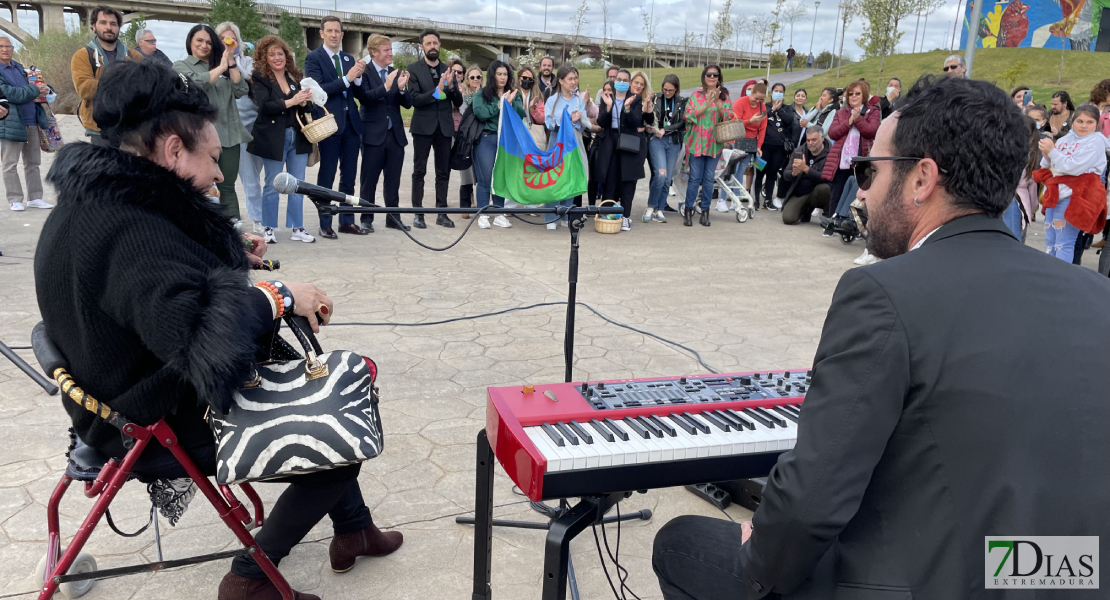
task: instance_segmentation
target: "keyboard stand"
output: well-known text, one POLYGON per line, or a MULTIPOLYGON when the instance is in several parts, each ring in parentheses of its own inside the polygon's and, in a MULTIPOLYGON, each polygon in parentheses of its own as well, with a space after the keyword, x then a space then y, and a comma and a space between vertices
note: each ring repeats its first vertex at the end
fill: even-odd
POLYGON ((529 529, 547 530, 544 565, 542 600, 566 600, 569 576, 572 599, 578 597, 569 550, 571 540, 591 525, 633 520, 649 520, 652 512, 646 509, 617 516, 604 517, 605 513, 618 502, 630 496, 632 491, 598 496, 583 497, 574 507, 569 507, 565 499, 560 501, 560 515, 547 523, 493 519, 493 487, 495 458, 484 428, 477 437, 475 517, 456 517, 456 524, 475 524, 473 589, 472 600, 492 600, 491 578, 493 526, 529 529))

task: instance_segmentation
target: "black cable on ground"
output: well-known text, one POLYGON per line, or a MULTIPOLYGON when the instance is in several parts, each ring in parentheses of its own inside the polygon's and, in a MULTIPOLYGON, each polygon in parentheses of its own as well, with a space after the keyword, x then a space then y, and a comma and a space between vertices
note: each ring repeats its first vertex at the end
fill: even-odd
MULTIPOLYGON (((429 246, 421 242, 414 237, 405 229, 401 227, 400 231, 416 244, 426 249, 439 252, 445 251, 450 249, 459 243, 478 219, 486 209, 493 205, 488 205, 485 207, 480 208, 477 212, 473 214, 473 217, 454 242, 447 246, 440 248, 429 246)), ((396 222, 400 223, 400 218, 392 213, 386 213, 386 219, 396 219, 396 222)))
MULTIPOLYGON (((566 301, 536 303, 519 307, 515 307, 493 312, 453 318, 437 321, 414 323, 368 322, 334 322, 328 326, 382 326, 413 327, 437 325, 504 314, 511 312, 549 306, 566 306, 566 301)), ((721 372, 707 365, 697 351, 682 344, 609 318, 591 306, 583 302, 576 302, 576 305, 583 306, 606 322, 652 338, 692 354, 700 365, 712 373, 721 372)))

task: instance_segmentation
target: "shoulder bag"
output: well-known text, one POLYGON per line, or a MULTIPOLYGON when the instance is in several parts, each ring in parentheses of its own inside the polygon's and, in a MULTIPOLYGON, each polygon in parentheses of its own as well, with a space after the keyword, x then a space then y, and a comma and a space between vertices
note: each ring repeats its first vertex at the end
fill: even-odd
MULTIPOLYGON (((618 149, 623 152, 632 153, 639 153, 641 146, 641 139, 639 135, 622 132, 620 128, 623 120, 623 105, 618 120, 618 130, 619 134, 618 141, 618 149)), ((631 101, 631 98, 626 98, 625 102, 631 101)))
POLYGON ((213 409, 209 411, 209 419, 217 444, 217 482, 225 485, 278 478, 334 468, 372 459, 382 453, 384 438, 378 407, 377 366, 369 359, 349 351, 322 352, 305 319, 289 315, 283 319, 305 351, 304 358, 298 357, 275 331, 269 362, 257 364, 253 378, 234 394, 231 405, 225 415, 213 409))

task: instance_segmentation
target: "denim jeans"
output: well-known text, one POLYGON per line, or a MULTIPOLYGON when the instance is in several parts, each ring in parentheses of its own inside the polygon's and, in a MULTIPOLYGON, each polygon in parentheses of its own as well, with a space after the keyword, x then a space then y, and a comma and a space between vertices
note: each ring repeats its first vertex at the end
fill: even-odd
POLYGON ((248 217, 251 221, 261 222, 263 218, 262 197, 262 186, 260 180, 263 168, 263 159, 246 151, 247 143, 242 143, 240 148, 239 179, 243 185, 248 217))
POLYGON ((836 201, 837 205, 836 214, 846 218, 852 218, 850 207, 851 203, 855 200, 859 189, 854 176, 849 176, 843 186, 843 190, 839 199, 833 197, 830 202, 836 201))
MULTIPOLYGON (((481 208, 488 206, 490 202, 493 171, 498 145, 498 134, 483 132, 480 137, 477 146, 472 153, 474 172, 477 181, 476 188, 476 207, 481 208)), ((494 195, 493 202, 496 207, 505 207, 505 198, 494 195)))
POLYGON ((668 196, 668 190, 672 181, 675 166, 682 144, 674 142, 671 135, 666 135, 662 138, 658 138, 653 135, 649 142, 649 151, 650 161, 653 166, 649 187, 648 208, 661 209, 665 208, 668 196))
POLYGON ((714 173, 719 160, 719 156, 689 156, 690 171, 685 203, 686 208, 693 209, 700 185, 701 191, 701 207, 703 211, 708 210, 711 202, 714 183, 714 173))
MULTIPOLYGON (((277 174, 286 169, 291 176, 303 181, 308 158, 308 154, 297 154, 295 146, 295 132, 293 128, 287 128, 285 132, 285 139, 283 153, 284 160, 278 160, 262 159, 265 172, 265 183, 263 189, 263 223, 265 227, 276 228, 278 219, 279 195, 272 185, 277 174)), ((289 194, 287 198, 286 227, 293 229, 303 229, 302 195, 298 194, 289 194)))
POLYGON ((1006 225, 1017 238, 1024 241, 1023 220, 1021 209, 1019 206, 1019 200, 1015 199, 1005 211, 1002 215, 1002 219, 1006 225))
POLYGON ((1056 206, 1045 210, 1045 240, 1047 253, 1069 263, 1073 263, 1076 241, 1080 231, 1064 219, 1065 212, 1070 202, 1070 197, 1060 199, 1056 206))

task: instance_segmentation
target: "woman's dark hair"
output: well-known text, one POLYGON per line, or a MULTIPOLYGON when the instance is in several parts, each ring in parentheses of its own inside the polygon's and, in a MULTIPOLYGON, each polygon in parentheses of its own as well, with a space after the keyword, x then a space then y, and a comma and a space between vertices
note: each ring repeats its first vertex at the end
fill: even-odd
POLYGON ((1039 143, 1042 138, 1040 129, 1036 127, 1036 120, 1029 116, 1025 116, 1027 124, 1031 131, 1029 138, 1029 155, 1025 167, 1025 174, 1031 177, 1031 174, 1040 167, 1040 162, 1042 155, 1039 148, 1039 143))
POLYGON ((1011 98, 1016 95, 1020 92, 1029 91, 1030 88, 1026 86, 1019 86, 1014 88, 1010 93, 1011 98))
POLYGON ((795 91, 793 95, 796 96, 798 92, 805 93, 807 98, 808 100, 808 93, 805 88, 800 88, 796 90, 795 91))
POLYGON ((1100 113, 1097 107, 1092 104, 1085 104, 1080 105, 1074 109, 1069 117, 1068 123, 1070 129, 1076 117, 1081 114, 1085 114, 1094 120, 1097 124, 1100 119, 1100 113))
POLYGON ((781 88, 781 89, 785 96, 785 92, 786 88, 784 83, 778 82, 777 82, 772 85, 771 90, 772 94, 774 92, 776 88, 781 88))
POLYGON ((466 66, 461 59, 456 57, 451 59, 448 63, 449 67, 453 67, 453 66, 457 65, 463 68, 465 74, 466 66))
POLYGON ((896 77, 893 77, 888 80, 888 86, 890 81, 896 81, 901 85, 902 83, 900 79, 896 77))
POLYGON ((1032 117, 1031 113, 1035 111, 1040 112, 1043 118, 1047 118, 1048 114, 1047 108, 1042 104, 1032 104, 1026 108, 1025 113, 1028 116, 1032 117))
POLYGON ((494 60, 490 64, 487 70, 486 83, 482 90, 483 98, 488 102, 492 102, 498 100, 498 86, 496 77, 496 73, 499 68, 505 68, 507 73, 507 80, 503 91, 508 92, 513 89, 514 81, 514 76, 512 67, 508 64, 499 60, 494 60))
POLYGON ((158 140, 172 134, 179 135, 186 149, 193 150, 198 142, 200 132, 207 124, 216 122, 217 110, 209 101, 207 93, 183 75, 179 75, 168 66, 155 61, 117 61, 104 70, 94 100, 93 117, 107 140, 149 154, 155 152, 158 140))
MULTIPOLYGON (((672 73, 668 73, 670 74, 665 75, 662 82, 662 85, 670 84, 675 88, 676 93, 681 90, 680 81, 677 75, 672 73)), ((659 91, 662 91, 662 86, 661 86, 659 91)))
POLYGON ((1089 100, 1092 104, 1097 104, 1109 101, 1110 99, 1110 79, 1103 79, 1097 83, 1090 93, 1089 100))
POLYGON ((709 90, 706 81, 706 76, 711 69, 716 71, 718 75, 717 87, 719 88, 723 87, 723 82, 721 80, 723 72, 720 66, 715 64, 709 64, 704 67, 700 77, 700 81, 702 85, 702 93, 705 94, 709 90))
POLYGON ((222 40, 210 26, 206 24, 197 24, 191 28, 187 35, 185 44, 187 53, 192 57, 192 50, 191 45, 194 37, 198 32, 203 31, 208 34, 211 42, 211 52, 207 60, 209 66, 209 70, 216 68, 222 62, 225 46, 222 40))
POLYGON ((572 65, 564 64, 557 69, 556 76, 556 81, 559 83, 560 87, 557 91, 561 92, 561 82, 568 76, 573 73, 578 75, 578 69, 572 65))
MULTIPOLYGON (((993 84, 983 81, 927 75, 919 79, 905 96, 891 141, 891 156, 932 158, 945 173, 940 174, 940 183, 956 207, 979 211, 996 218, 1009 206, 1029 156, 1030 135, 1028 121, 1014 108, 1012 98, 993 84), (985 144, 981 140, 992 140, 985 144)), ((899 187, 916 162, 905 161, 895 163, 892 186, 899 187)))
POLYGON ((1051 98, 1058 99, 1063 103, 1064 103, 1066 108, 1069 112, 1075 110, 1075 106, 1068 92, 1062 90, 1053 94, 1051 98))
POLYGON ((518 79, 524 77, 524 73, 526 72, 530 73, 532 78, 536 80, 536 73, 530 66, 524 66, 518 71, 517 75, 518 79))

